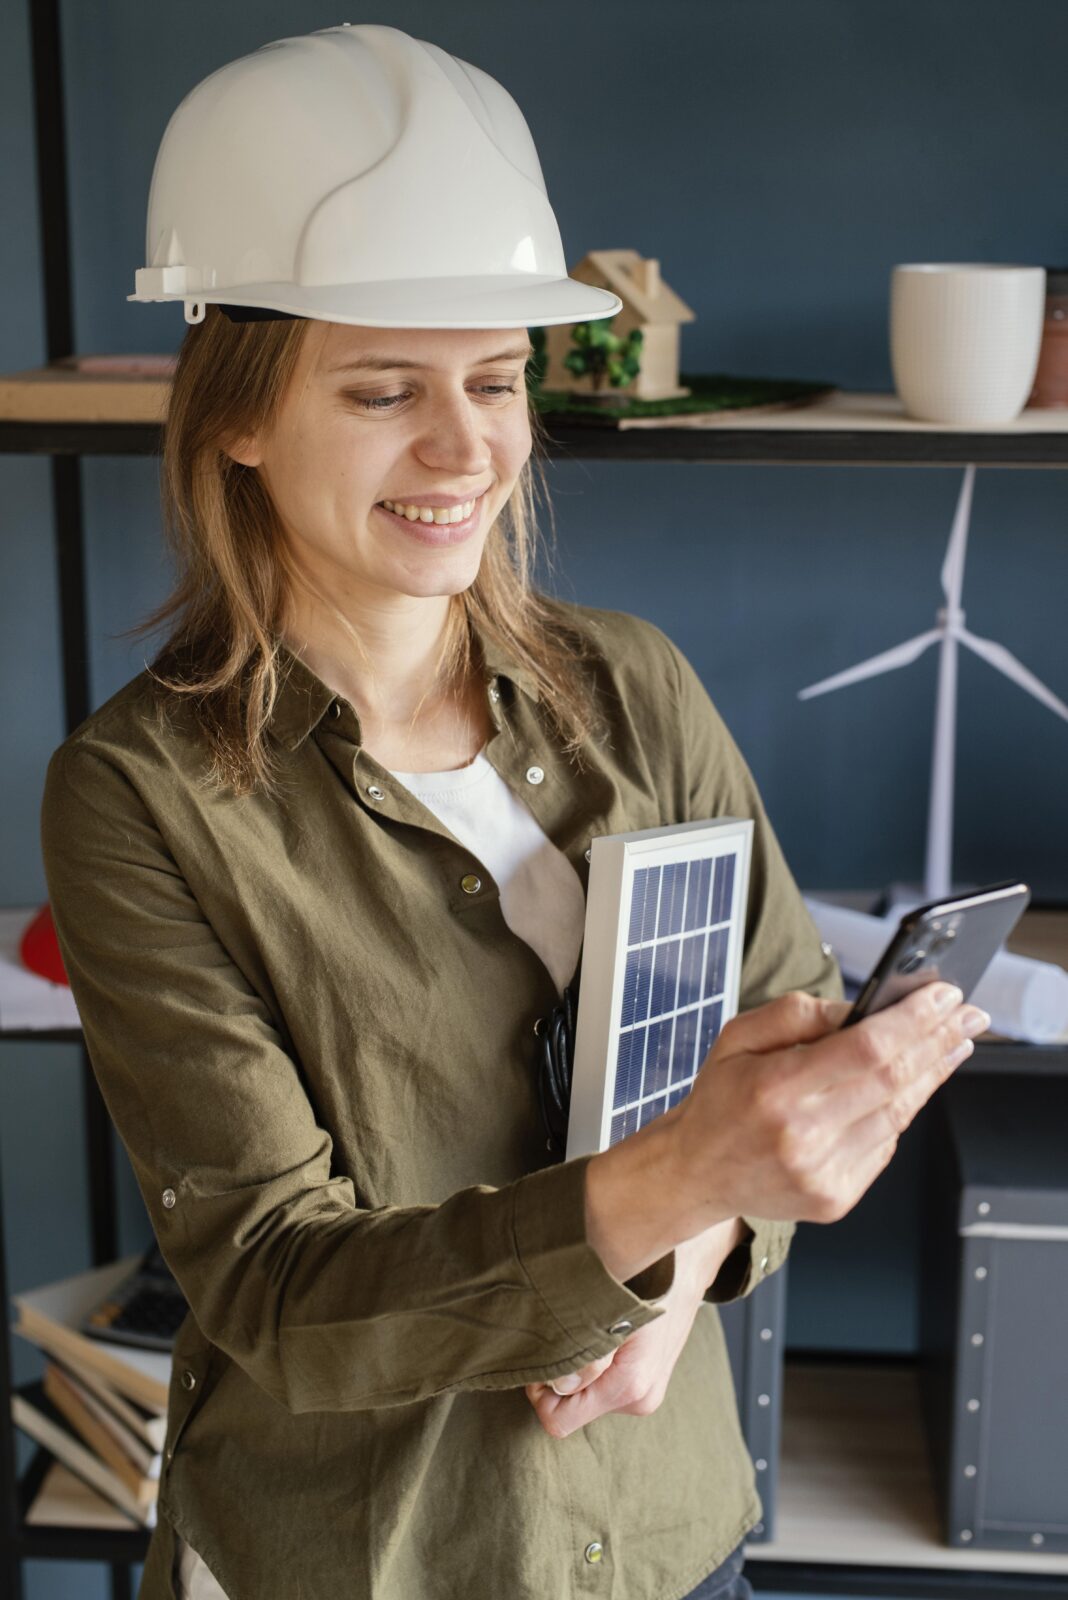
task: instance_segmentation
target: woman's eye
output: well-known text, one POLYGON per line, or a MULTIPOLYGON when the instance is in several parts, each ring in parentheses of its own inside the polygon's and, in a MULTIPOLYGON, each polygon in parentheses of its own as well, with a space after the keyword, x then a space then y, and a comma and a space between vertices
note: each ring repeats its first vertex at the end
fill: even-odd
POLYGON ((404 400, 407 396, 402 394, 382 397, 369 397, 351 396, 355 404, 366 410, 388 411, 395 408, 397 404, 404 400))
MULTIPOLYGON (((407 392, 386 396, 365 397, 353 395, 349 397, 356 405, 368 412, 390 412, 411 396, 407 392)), ((495 400, 508 396, 514 396, 517 391, 516 384, 486 384, 476 386, 477 391, 495 400)))

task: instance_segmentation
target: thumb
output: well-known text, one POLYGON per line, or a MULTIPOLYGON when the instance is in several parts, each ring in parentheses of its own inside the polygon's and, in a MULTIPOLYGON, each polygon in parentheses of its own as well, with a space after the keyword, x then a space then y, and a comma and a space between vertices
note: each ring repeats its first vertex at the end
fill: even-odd
POLYGON ((839 1027, 850 1009, 849 1003, 822 999, 801 991, 791 991, 753 1010, 736 1016, 723 1028, 713 1052, 718 1058, 745 1053, 767 1053, 818 1040, 839 1027))

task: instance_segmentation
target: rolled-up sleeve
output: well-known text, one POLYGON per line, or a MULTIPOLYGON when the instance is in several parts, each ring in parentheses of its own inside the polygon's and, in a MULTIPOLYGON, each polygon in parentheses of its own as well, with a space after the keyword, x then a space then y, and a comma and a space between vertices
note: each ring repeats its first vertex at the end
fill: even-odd
POLYGON ((465 1187, 437 1205, 360 1207, 352 1174, 332 1171, 333 1138, 319 1122, 279 1015, 202 912, 141 792, 111 758, 74 737, 55 753, 48 768, 42 812, 44 862, 55 926, 96 1079, 128 1154, 162 1251, 202 1332, 289 1411, 354 1410, 408 1404, 449 1390, 510 1388, 559 1376, 611 1352, 627 1333, 664 1314, 653 1302, 671 1286, 672 1255, 625 1285, 612 1277, 585 1238, 584 1178, 588 1157, 536 1171, 508 1185, 465 1187))

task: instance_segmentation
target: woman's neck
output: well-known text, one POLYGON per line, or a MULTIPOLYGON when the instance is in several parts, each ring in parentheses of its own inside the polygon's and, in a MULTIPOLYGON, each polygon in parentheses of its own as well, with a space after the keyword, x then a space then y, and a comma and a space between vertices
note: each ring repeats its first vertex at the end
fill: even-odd
POLYGON ((324 683, 353 705, 360 719, 363 746, 381 765, 400 771, 448 770, 468 764, 483 746, 492 727, 485 695, 474 681, 458 687, 442 684, 438 666, 449 620, 449 597, 445 596, 345 617, 358 636, 363 651, 336 618, 295 606, 282 634, 286 643, 324 683))

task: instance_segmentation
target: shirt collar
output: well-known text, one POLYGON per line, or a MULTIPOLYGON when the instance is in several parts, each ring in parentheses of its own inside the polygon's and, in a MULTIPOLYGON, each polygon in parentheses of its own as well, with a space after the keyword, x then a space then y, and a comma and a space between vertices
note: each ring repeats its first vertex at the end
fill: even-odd
MULTIPOLYGON (((269 725, 271 733, 289 751, 296 749, 319 723, 337 697, 334 691, 283 641, 279 638, 277 663, 280 679, 278 692, 269 725)), ((481 647, 487 684, 504 677, 536 702, 541 698, 535 672, 504 646, 487 638, 477 625, 472 624, 476 639, 481 647)))

